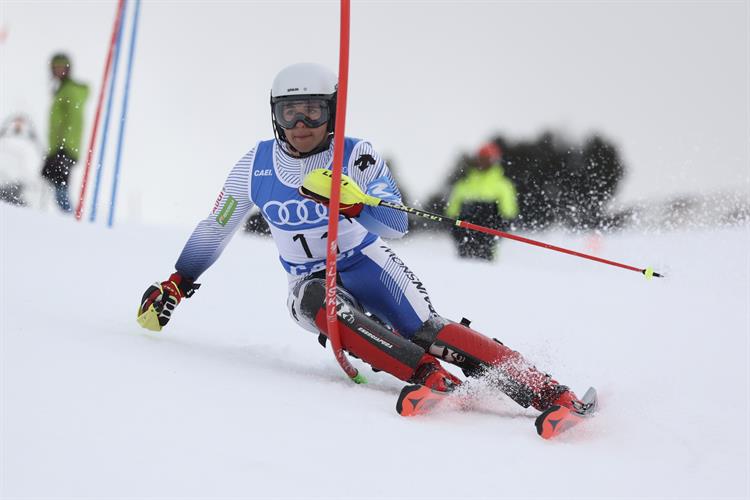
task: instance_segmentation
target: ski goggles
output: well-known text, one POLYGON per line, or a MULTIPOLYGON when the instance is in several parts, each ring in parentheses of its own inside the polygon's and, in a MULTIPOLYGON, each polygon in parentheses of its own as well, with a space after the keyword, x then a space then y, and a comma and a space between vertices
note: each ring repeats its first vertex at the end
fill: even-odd
POLYGON ((316 128, 328 122, 330 115, 328 103, 325 99, 317 98, 310 99, 292 99, 279 101, 274 104, 274 113, 277 121, 282 128, 287 129, 291 129, 300 121, 310 128, 316 128))

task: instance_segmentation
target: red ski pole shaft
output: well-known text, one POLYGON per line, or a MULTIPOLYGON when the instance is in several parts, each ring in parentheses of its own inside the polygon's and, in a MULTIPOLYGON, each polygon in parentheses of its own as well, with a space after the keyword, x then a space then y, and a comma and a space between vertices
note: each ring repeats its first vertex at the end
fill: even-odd
POLYGON ((117 7, 116 15, 111 37, 109 48, 106 59, 102 80, 102 84, 98 99, 93 126, 89 142, 84 173, 83 174, 78 203, 75 212, 75 219, 80 220, 82 215, 89 174, 98 128, 101 110, 104 96, 107 87, 114 48, 117 38, 118 30, 121 29, 121 18, 124 4, 124 0, 119 0, 117 7))
POLYGON ((461 220, 451 218, 438 214, 413 208, 379 199, 377 205, 382 206, 412 214, 435 221, 449 224, 467 229, 518 241, 540 247, 614 266, 633 271, 639 272, 648 278, 653 277, 663 277, 663 275, 654 271, 650 268, 640 268, 568 249, 531 239, 461 220))
POLYGON ((337 314, 337 259, 338 249, 337 238, 341 181, 344 151, 349 51, 349 32, 350 4, 349 0, 341 0, 340 39, 340 49, 337 98, 336 123, 334 134, 334 153, 332 169, 331 193, 329 207, 329 214, 326 269, 326 288, 325 303, 328 335, 336 360, 348 376, 357 383, 367 382, 352 365, 346 356, 341 342, 337 314))

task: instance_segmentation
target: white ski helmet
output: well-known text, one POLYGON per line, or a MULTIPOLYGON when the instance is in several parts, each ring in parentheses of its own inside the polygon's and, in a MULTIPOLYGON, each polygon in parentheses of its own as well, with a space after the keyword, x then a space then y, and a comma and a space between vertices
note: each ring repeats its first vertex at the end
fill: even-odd
POLYGON ((335 74, 324 66, 313 63, 298 63, 286 67, 277 74, 273 81, 270 100, 273 127, 276 139, 288 143, 284 131, 295 126, 298 121, 302 121, 309 127, 314 128, 327 123, 328 137, 320 146, 301 156, 307 156, 315 154, 328 148, 335 128, 335 122, 337 87, 337 78, 335 74), (319 105, 320 113, 312 117, 299 113, 286 121, 282 115, 281 108, 287 103, 300 101, 314 102, 319 105))

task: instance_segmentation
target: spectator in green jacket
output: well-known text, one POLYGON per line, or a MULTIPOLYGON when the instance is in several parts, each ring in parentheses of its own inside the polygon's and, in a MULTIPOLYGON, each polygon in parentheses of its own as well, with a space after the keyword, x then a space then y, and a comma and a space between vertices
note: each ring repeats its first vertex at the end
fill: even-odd
POLYGON ((68 56, 60 53, 53 56, 50 65, 53 77, 57 82, 56 89, 50 111, 48 154, 45 159, 42 175, 54 188, 58 205, 63 211, 68 212, 72 210, 69 197, 69 180, 72 167, 77 163, 81 149, 81 142, 84 124, 84 108, 89 92, 87 85, 74 81, 71 77, 71 62, 68 56))
MULTIPOLYGON (((502 230, 508 230, 511 220, 518 215, 517 193, 513 183, 505 176, 501 165, 502 153, 500 147, 494 143, 488 143, 479 149, 476 166, 470 168, 465 176, 454 184, 446 210, 447 216, 502 230)), ((496 237, 455 227, 453 233, 460 257, 490 260, 494 260, 497 241, 496 237)))

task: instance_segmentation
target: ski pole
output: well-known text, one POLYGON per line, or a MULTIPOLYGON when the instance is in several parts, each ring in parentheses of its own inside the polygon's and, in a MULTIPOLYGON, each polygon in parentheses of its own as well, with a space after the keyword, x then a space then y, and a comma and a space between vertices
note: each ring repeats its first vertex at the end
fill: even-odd
POLYGON ((450 218, 445 216, 391 202, 372 197, 368 197, 364 203, 373 206, 382 206, 422 217, 437 222, 445 223, 466 229, 484 233, 529 244, 583 258, 606 264, 641 273, 648 279, 652 277, 664 277, 664 275, 656 272, 650 267, 640 268, 568 249, 494 229, 479 225, 463 220, 450 218))
MULTIPOLYGON (((391 202, 363 193, 356 183, 346 176, 342 176, 340 200, 344 204, 355 204, 360 203, 371 206, 381 206, 419 216, 434 221, 513 240, 610 265, 641 273, 648 279, 665 276, 654 271, 652 267, 640 268, 542 242, 457 219, 391 202)), ((315 169, 305 178, 300 190, 303 194, 308 193, 317 193, 325 196, 331 191, 332 179, 331 171, 325 169, 315 169)))

